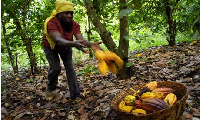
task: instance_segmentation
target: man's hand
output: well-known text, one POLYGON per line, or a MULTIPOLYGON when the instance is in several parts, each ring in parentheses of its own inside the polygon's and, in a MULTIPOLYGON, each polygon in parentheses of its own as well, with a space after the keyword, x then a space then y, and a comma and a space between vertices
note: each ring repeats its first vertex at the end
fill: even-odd
POLYGON ((83 40, 75 40, 77 41, 73 41, 73 43, 72 43, 74 47, 88 47, 82 44, 83 40))
POLYGON ((80 50, 85 53, 88 53, 88 50, 83 49, 82 47, 75 47, 79 50, 80 50))
POLYGON ((87 51, 83 48, 88 47, 82 44, 84 40, 77 40, 75 41, 74 42, 76 46, 75 47, 79 50, 80 50, 85 53, 88 53, 88 51, 87 51))
POLYGON ((96 42, 92 43, 91 47, 94 52, 97 50, 103 50, 99 45, 104 42, 100 41, 100 42, 96 42))

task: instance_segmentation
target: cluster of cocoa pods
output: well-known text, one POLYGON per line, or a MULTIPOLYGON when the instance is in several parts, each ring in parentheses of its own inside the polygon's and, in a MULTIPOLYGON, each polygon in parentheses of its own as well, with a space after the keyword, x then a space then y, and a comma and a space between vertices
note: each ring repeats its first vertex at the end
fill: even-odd
POLYGON ((146 114, 151 113, 168 108, 173 105, 177 101, 177 97, 174 93, 174 91, 172 88, 166 87, 158 87, 158 83, 157 81, 153 81, 149 83, 148 83, 141 89, 137 91, 134 91, 136 90, 130 88, 130 90, 132 90, 135 92, 131 95, 126 95, 124 99, 119 103, 118 108, 121 112, 123 112, 135 114, 146 114))
POLYGON ((111 72, 115 74, 119 73, 118 72, 118 67, 119 69, 123 67, 124 63, 122 59, 114 53, 115 52, 110 51, 96 50, 95 53, 96 58, 98 61, 98 67, 101 74, 105 76, 108 75, 109 72, 111 72))

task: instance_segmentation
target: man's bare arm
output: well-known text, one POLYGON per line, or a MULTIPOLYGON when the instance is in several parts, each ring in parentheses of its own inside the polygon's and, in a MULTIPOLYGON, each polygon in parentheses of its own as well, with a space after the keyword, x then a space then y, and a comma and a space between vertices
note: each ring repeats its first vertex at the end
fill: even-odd
POLYGON ((51 33, 50 34, 50 35, 52 39, 56 44, 56 45, 61 46, 76 47, 86 47, 84 46, 86 45, 82 44, 83 40, 71 41, 63 39, 60 33, 61 32, 53 32, 51 33))

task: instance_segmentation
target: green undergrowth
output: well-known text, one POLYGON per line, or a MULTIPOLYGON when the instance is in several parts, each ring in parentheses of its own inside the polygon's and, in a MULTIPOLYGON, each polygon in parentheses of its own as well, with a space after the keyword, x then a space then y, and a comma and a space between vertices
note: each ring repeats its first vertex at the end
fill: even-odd
MULTIPOLYGON (((154 34, 144 38, 144 36, 133 36, 129 41, 129 51, 136 50, 144 50, 148 48, 153 46, 168 45, 168 43, 165 36, 164 35, 157 33, 154 34)), ((89 54, 86 54, 76 49, 74 49, 73 52, 73 57, 74 61, 78 66, 83 60, 87 60, 89 58, 89 54)), ((34 51, 36 53, 37 65, 38 66, 48 65, 45 56, 41 47, 38 48, 38 49, 34 51)), ((22 53, 18 52, 19 53, 17 57, 18 61, 18 64, 19 68, 26 67, 30 67, 28 58, 26 52, 22 53)), ((176 38, 176 43, 189 42, 196 40, 196 38, 189 36, 186 35, 180 32, 178 32, 176 38)), ((1 57, 1 70, 5 71, 9 71, 11 70, 7 68, 11 68, 11 66, 9 62, 8 55, 6 54, 2 54, 1 57)), ((84 72, 83 70, 82 73, 87 73, 88 72, 87 70, 84 72)), ((101 45, 102 47, 106 49, 104 45, 101 45)), ((89 67, 89 71, 92 69, 94 69, 89 67)))

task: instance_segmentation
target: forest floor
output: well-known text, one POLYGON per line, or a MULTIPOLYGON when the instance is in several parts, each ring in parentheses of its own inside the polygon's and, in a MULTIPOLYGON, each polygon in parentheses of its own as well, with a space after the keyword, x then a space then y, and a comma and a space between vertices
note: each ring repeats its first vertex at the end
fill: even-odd
POLYGON ((82 103, 73 104, 67 99, 69 95, 65 72, 63 66, 59 79, 56 92, 57 92, 56 97, 51 101, 45 100, 45 91, 46 87, 48 66, 42 67, 40 74, 30 75, 29 70, 23 69, 16 75, 9 72, 1 71, 1 82, 4 89, 1 92, 1 116, 2 120, 80 120, 100 120, 104 119, 111 120, 118 120, 118 118, 110 105, 112 98, 124 88, 129 87, 152 81, 175 81, 184 84, 189 92, 188 98, 186 101, 186 107, 182 117, 183 120, 200 120, 200 40, 196 43, 182 43, 173 47, 167 46, 152 47, 143 51, 132 51, 129 61, 134 63, 131 67, 134 74, 131 78, 128 79, 118 80, 114 74, 110 74, 106 77, 95 73, 95 69, 89 72, 85 71, 89 64, 96 67, 96 59, 85 60, 80 64, 75 66, 76 71, 79 71, 78 78, 80 85, 81 93, 83 97, 82 103))

